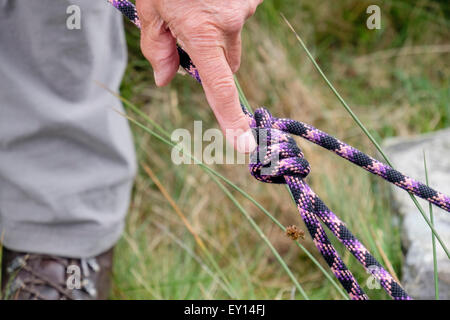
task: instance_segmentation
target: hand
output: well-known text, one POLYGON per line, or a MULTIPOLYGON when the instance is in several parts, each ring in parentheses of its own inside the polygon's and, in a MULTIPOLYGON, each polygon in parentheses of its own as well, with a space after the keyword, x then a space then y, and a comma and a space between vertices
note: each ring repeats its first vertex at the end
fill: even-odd
POLYGON ((254 12, 262 0, 137 0, 136 4, 142 27, 141 36, 141 49, 144 55, 153 66, 156 84, 160 86, 167 85, 175 75, 179 66, 179 58, 176 48, 177 40, 187 52, 198 69, 207 99, 226 137, 235 147, 239 152, 250 152, 255 149, 256 143, 240 106, 238 93, 234 83, 233 74, 239 69, 241 54, 241 31, 245 22, 254 12))

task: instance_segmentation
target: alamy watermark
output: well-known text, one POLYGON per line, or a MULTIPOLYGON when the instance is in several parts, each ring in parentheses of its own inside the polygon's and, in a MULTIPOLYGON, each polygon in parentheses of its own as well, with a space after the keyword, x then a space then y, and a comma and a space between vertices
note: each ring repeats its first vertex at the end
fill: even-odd
POLYGON ((258 152, 249 157, 245 154, 237 152, 229 141, 235 141, 245 131, 239 130, 226 130, 225 136, 219 129, 211 128, 204 130, 202 121, 194 121, 194 128, 193 132, 183 128, 175 129, 171 135, 171 141, 176 145, 172 148, 171 155, 171 160, 175 165, 204 163, 205 164, 240 164, 251 163, 255 163, 264 159, 266 162, 260 173, 267 174, 279 163, 280 155, 277 148, 270 148, 270 146, 279 143, 278 136, 273 134, 268 139, 268 131, 263 129, 254 132, 254 136, 259 143, 258 152), (270 162, 265 159, 267 149, 271 149, 271 157, 270 162))
POLYGON ((81 270, 79 266, 75 265, 69 265, 67 268, 66 272, 68 275, 66 282, 66 286, 69 290, 73 290, 77 289, 77 290, 81 289, 81 270))
MULTIPOLYGON (((173 131, 171 135, 171 140, 177 144, 172 150, 171 157, 173 163, 177 165, 184 164, 204 163, 207 164, 243 164, 247 161, 245 154, 237 153, 231 145, 227 143, 222 132, 218 129, 212 128, 208 129, 203 132, 203 126, 202 121, 194 121, 194 127, 193 134, 187 129, 180 128, 173 131)), ((241 132, 237 132, 227 131, 227 135, 229 140, 235 139, 241 132)))
POLYGON ((366 271, 370 275, 366 281, 366 285, 369 290, 376 290, 381 289, 381 286, 379 281, 375 275, 380 273, 381 268, 379 266, 375 265, 372 265, 368 267, 366 271))
POLYGON ((66 12, 68 16, 66 20, 66 26, 68 30, 80 30, 81 28, 81 10, 79 6, 77 5, 71 5, 67 7, 66 12))
POLYGON ((381 29, 381 10, 379 6, 377 5, 371 5, 366 9, 366 13, 370 15, 367 19, 366 21, 366 25, 369 30, 377 29, 381 29))

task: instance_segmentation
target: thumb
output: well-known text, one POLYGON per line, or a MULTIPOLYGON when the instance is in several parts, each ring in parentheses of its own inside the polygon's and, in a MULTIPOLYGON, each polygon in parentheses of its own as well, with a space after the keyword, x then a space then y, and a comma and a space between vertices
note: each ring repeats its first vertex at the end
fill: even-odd
POLYGON ((208 49, 202 48, 208 52, 199 53, 199 50, 190 50, 193 61, 197 67, 199 72, 207 99, 228 141, 240 152, 245 153, 252 152, 256 147, 256 142, 249 127, 248 121, 241 108, 237 89, 234 80, 232 71, 226 58, 223 49, 219 47, 213 47, 208 49))
POLYGON ((150 62, 153 68, 155 80, 157 86, 165 86, 174 78, 179 66, 179 57, 176 46, 176 40, 172 35, 169 29, 165 25, 164 21, 156 15, 150 19, 150 23, 145 24, 142 29, 141 34, 141 50, 146 59, 150 62))

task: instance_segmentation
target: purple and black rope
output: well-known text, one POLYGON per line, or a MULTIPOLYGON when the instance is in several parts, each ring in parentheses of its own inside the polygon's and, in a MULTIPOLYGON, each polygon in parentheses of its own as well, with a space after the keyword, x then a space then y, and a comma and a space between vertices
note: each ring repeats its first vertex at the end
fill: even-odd
MULTIPOLYGON (((392 298, 398 300, 411 299, 404 290, 348 229, 344 223, 325 205, 304 180, 310 171, 309 165, 299 148, 290 134, 297 135, 326 149, 331 151, 370 172, 411 193, 428 201, 445 210, 450 212, 450 197, 443 194, 405 175, 385 164, 342 142, 324 132, 304 123, 289 119, 275 118, 264 108, 258 108, 253 116, 249 110, 242 106, 244 112, 248 118, 250 127, 254 129, 258 144, 258 148, 251 156, 250 172, 255 178, 263 182, 287 184, 289 188, 302 218, 316 246, 335 275, 352 299, 369 299, 366 295, 329 240, 322 225, 321 220, 337 238, 374 277, 392 298)), ((127 0, 107 0, 138 27, 141 27, 135 6, 127 0)), ((181 67, 196 80, 201 83, 198 72, 188 55, 182 48, 178 47, 181 67)))

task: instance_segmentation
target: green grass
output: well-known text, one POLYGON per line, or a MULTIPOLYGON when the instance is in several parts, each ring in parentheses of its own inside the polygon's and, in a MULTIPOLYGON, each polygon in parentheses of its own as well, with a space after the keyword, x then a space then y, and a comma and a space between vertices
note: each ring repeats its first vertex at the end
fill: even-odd
MULTIPOLYGON (((433 272, 435 291, 435 299, 439 301, 439 291, 438 272, 437 260, 436 251, 436 241, 435 236, 436 235, 432 234, 432 241, 433 263, 433 272)), ((426 178, 426 184, 429 185, 428 171, 425 152, 424 151, 423 157, 425 174, 426 178)), ((434 225, 434 218, 433 209, 431 204, 429 204, 429 212, 431 224, 434 225)))
MULTIPOLYGON (((449 54, 435 49, 445 47, 450 34, 448 21, 449 11, 446 2, 428 1, 412 4, 408 1, 328 1, 319 7, 314 1, 266 0, 245 28, 243 39, 243 62, 237 77, 251 106, 266 105, 274 115, 290 117, 312 124, 369 153, 375 154, 375 150, 323 82, 279 15, 281 11, 300 33, 329 79, 378 141, 394 135, 412 135, 448 127, 450 123, 449 54), (365 8, 370 4, 379 4, 382 9, 382 30, 370 31, 365 28, 365 8), (422 48, 418 55, 413 48, 422 48)), ((170 148, 151 135, 144 134, 140 128, 133 127, 139 160, 149 165, 182 210, 198 235, 206 244, 220 271, 204 256, 195 239, 151 180, 142 170, 137 178, 125 235, 118 245, 112 297, 118 299, 168 298, 173 299, 214 299, 229 298, 232 291, 240 298, 280 299, 301 298, 298 288, 293 292, 294 283, 270 248, 266 246, 241 210, 254 221, 311 299, 343 299, 339 291, 310 258, 307 251, 328 270, 309 237, 299 243, 305 251, 286 237, 281 229, 252 202, 237 190, 225 184, 231 194, 225 193, 208 173, 195 165, 175 166, 170 162, 170 148)), ((397 275, 401 278, 402 255, 398 218, 391 208, 387 184, 316 146, 299 141, 313 169, 307 180, 325 202, 342 218, 382 264, 389 263, 397 275)), ((195 120, 203 120, 203 127, 217 127, 200 87, 188 77, 177 76, 170 86, 160 89, 155 88, 150 67, 138 50, 138 30, 127 24, 127 38, 130 60, 120 93, 168 131, 181 127, 191 129, 195 120)), ((305 229, 285 188, 260 183, 251 178, 245 165, 224 165, 211 167, 249 194, 283 226, 294 224, 305 229)), ((368 276, 355 260, 336 243, 345 261, 363 285, 368 276)), ((381 290, 368 290, 369 297, 376 299, 388 298, 381 290)))
MULTIPOLYGON (((222 183, 220 179, 229 185, 253 203, 285 233, 286 229, 281 223, 258 202, 244 191, 215 170, 200 162, 188 152, 188 156, 193 159, 195 163, 207 172, 221 190, 233 203, 239 210, 257 233, 270 249, 275 257, 289 276, 303 298, 309 299, 307 295, 283 259, 279 254, 270 241, 254 220, 237 200, 222 183)), ((176 145, 170 141, 170 134, 136 107, 127 100, 122 98, 125 106, 141 117, 151 126, 156 128, 159 133, 157 133, 147 126, 128 116, 131 122, 145 131, 171 147, 176 147, 176 145)), ((202 250, 221 276, 224 276, 222 272, 201 239, 197 239, 198 235, 192 230, 192 226, 186 220, 185 216, 178 207, 154 174, 149 168, 144 165, 144 169, 155 183, 177 213, 182 219, 186 226, 196 239, 197 243, 202 250)), ((311 254, 297 241, 294 242, 306 253, 309 259, 313 262, 329 281, 341 294, 344 298, 348 298, 345 292, 339 286, 336 282, 311 254)), ((240 85, 236 79, 237 85, 241 93, 240 85)), ((241 95, 242 101, 246 101, 245 97, 241 95)), ((235 294, 230 296, 236 298, 235 294)))

